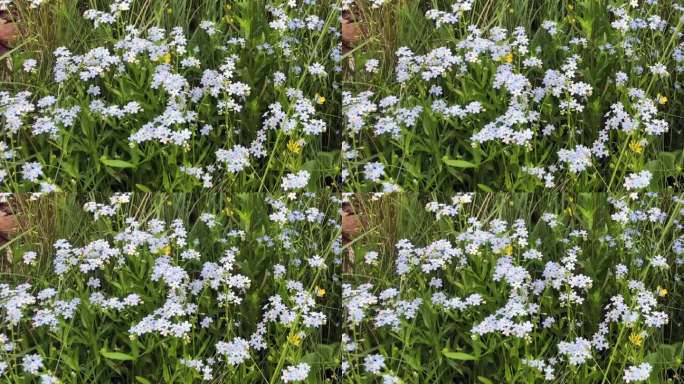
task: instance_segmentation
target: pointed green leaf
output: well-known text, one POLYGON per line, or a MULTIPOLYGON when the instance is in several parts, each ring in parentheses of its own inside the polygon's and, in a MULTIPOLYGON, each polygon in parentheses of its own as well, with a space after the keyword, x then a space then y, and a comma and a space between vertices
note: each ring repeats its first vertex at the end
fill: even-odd
POLYGON ((477 358, 476 357, 469 354, 462 352, 458 352, 450 351, 446 348, 442 350, 442 354, 449 359, 454 360, 477 360, 477 358))
POLYGON ((443 163, 444 163, 449 166, 459 168, 475 168, 478 166, 477 165, 471 162, 465 160, 455 159, 451 159, 446 156, 445 155, 442 159, 443 163))
POLYGON ((119 352, 109 351, 104 348, 100 349, 100 354, 104 357, 108 359, 114 360, 129 361, 135 360, 135 357, 131 355, 121 352, 119 352))
POLYGON ((104 156, 103 156, 101 157, 100 158, 100 162, 105 165, 109 167, 116 168, 134 168, 137 166, 134 164, 123 160, 111 159, 110 159, 104 156))

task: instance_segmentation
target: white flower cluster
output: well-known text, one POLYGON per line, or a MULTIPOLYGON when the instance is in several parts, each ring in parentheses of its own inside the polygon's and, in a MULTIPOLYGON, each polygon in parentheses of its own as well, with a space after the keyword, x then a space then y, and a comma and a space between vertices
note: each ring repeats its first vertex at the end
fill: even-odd
POLYGON ((301 363, 296 365, 287 367, 283 370, 282 377, 283 382, 287 383, 294 382, 303 381, 307 379, 310 369, 309 364, 305 363, 301 363))
POLYGON ((563 341, 558 344, 558 349, 559 353, 567 358, 570 365, 575 366, 582 364, 592 357, 591 346, 590 341, 580 337, 571 342, 567 342, 563 341))
POLYGON ((408 273, 417 266, 422 272, 427 274, 441 269, 462 267, 466 262, 465 256, 462 249, 454 247, 452 243, 445 239, 437 240, 422 248, 416 247, 406 239, 402 239, 396 245, 397 250, 396 267, 397 274, 404 275, 408 273))
POLYGON ((141 297, 137 294, 130 294, 123 298, 119 299, 114 297, 106 298, 104 294, 100 292, 95 292, 91 294, 91 295, 89 300, 91 304, 106 310, 111 310, 120 311, 128 307, 133 307, 138 305, 142 303, 141 297))
POLYGON ((105 12, 92 9, 87 10, 84 14, 84 18, 90 20, 94 22, 95 27, 98 27, 103 24, 113 24, 123 12, 130 10, 130 6, 133 0, 115 0, 110 6, 110 12, 105 12))
POLYGON ((286 191, 305 188, 309 182, 310 174, 307 170, 302 170, 295 174, 289 174, 283 177, 281 185, 282 189, 286 191))
POLYGON ((544 379, 548 381, 552 381, 556 379, 554 368, 554 366, 557 362, 557 358, 551 358, 546 361, 539 359, 523 359, 522 363, 539 371, 544 373, 544 379))
POLYGON ((206 381, 210 381, 214 378, 212 366, 216 363, 216 359, 212 358, 208 358, 204 361, 200 359, 181 359, 180 363, 187 367, 191 368, 198 372, 202 373, 202 379, 206 381))
POLYGON ((625 369, 623 378, 626 383, 638 382, 648 380, 651 374, 652 366, 648 363, 643 363, 637 366, 631 366, 625 369))
POLYGON ((642 189, 648 187, 651 181, 652 177, 652 173, 649 171, 642 171, 642 172, 631 174, 626 177, 624 182, 624 186, 626 190, 642 189))
POLYGON ((456 297, 452 298, 448 298, 443 292, 435 292, 432 297, 432 303, 450 310, 463 311, 471 307, 479 306, 485 302, 480 294, 474 294, 470 295, 464 299, 456 297))
POLYGON ((105 216, 110 217, 114 216, 121 206, 130 202, 131 194, 129 193, 115 193, 110 199, 110 203, 106 204, 91 202, 86 203, 83 208, 87 212, 93 213, 95 221, 101 217, 105 216))
POLYGON ((426 12, 426 17, 430 19, 435 20, 437 28, 445 24, 454 24, 458 23, 463 13, 472 9, 473 0, 466 0, 453 2, 451 6, 451 12, 447 12, 436 9, 432 9, 426 12))
POLYGON ((445 216, 449 217, 453 217, 458 215, 461 211, 464 205, 471 203, 474 195, 473 193, 460 193, 452 196, 452 204, 448 204, 440 203, 435 201, 429 202, 426 206, 426 211, 435 213, 437 220, 445 216))

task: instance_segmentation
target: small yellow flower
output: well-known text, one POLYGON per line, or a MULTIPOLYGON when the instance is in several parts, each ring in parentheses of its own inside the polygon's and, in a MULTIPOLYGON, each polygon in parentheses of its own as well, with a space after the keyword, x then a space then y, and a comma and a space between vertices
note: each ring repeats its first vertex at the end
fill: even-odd
POLYGON ((169 64, 170 63, 172 58, 171 53, 166 53, 162 58, 163 62, 167 64, 169 64))
POLYGON ((507 55, 503 57, 503 60, 508 63, 512 63, 513 59, 513 55, 512 53, 508 53, 507 55))
POLYGON ((292 139, 288 142, 287 146, 288 150, 293 153, 295 154, 299 154, 300 153, 302 148, 300 144, 297 140, 292 140, 292 139))
POLYGON ((171 251, 171 246, 169 245, 166 246, 161 249, 161 250, 164 255, 170 255, 171 251))
POLYGON ((631 140, 633 141, 630 141, 629 146, 632 151, 638 154, 639 154, 643 153, 644 149, 644 148, 640 141, 635 140, 631 140))
POLYGON ((233 212, 233 211, 228 207, 223 210, 223 212, 224 214, 229 217, 232 216, 233 212))
POLYGON ((317 93, 315 96, 316 102, 317 104, 322 105, 326 102, 326 98, 323 96, 322 96, 317 93))
POLYGON ((230 11, 232 7, 231 6, 230 4, 226 4, 225 6, 224 4, 224 8, 226 12, 230 11))
POLYGON ((639 333, 632 333, 629 337, 630 342, 634 345, 638 347, 641 347, 643 344, 643 336, 639 333))
POLYGON ((569 216, 573 216, 573 211, 571 207, 567 207, 565 210, 565 213, 569 216))
POLYGON ((226 14, 223 18, 223 21, 227 24, 233 23, 232 22, 233 20, 231 16, 227 15, 226 14))
POLYGON ((666 288, 658 286, 657 291, 658 289, 658 295, 661 297, 663 297, 667 296, 668 292, 668 290, 666 288))
POLYGON ((513 247, 510 243, 505 249, 505 254, 509 256, 512 255, 513 251, 513 247))
POLYGON ((324 288, 316 287, 316 295, 319 297, 324 297, 326 293, 326 290, 324 288))
POLYGON ((658 102, 660 105, 664 105, 668 102, 668 98, 666 96, 658 94, 658 102))
POLYGON ((297 334, 291 334, 288 338, 288 342, 296 346, 302 345, 301 344, 301 337, 297 334))

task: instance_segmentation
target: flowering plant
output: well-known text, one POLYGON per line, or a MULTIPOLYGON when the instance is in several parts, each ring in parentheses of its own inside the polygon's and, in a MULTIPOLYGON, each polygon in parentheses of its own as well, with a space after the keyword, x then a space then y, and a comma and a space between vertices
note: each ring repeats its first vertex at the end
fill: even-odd
POLYGON ((370 229, 356 242, 349 245, 342 288, 344 315, 342 341, 342 371, 349 382, 360 383, 381 379, 386 383, 407 383, 467 381, 533 383, 541 381, 583 383, 662 382, 681 374, 682 350, 682 269, 684 265, 684 200, 679 196, 647 194, 607 198, 603 194, 568 196, 513 194, 458 194, 451 199, 428 202, 424 213, 419 212, 426 199, 414 194, 402 194, 373 201, 356 197, 370 229))
MULTIPOLYGON (((339 52, 337 45, 336 8, 329 2, 242 1, 223 6, 221 2, 207 2, 187 19, 157 2, 150 10, 143 1, 115 0, 105 9, 91 9, 76 15, 77 9, 67 8, 72 33, 89 34, 79 45, 62 39, 52 53, 42 46, 40 59, 29 50, 13 50, 13 59, 23 66, 12 71, 13 86, 0 90, 0 113, 1 189, 9 191, 160 190, 187 192, 204 187, 217 190, 266 191, 279 187, 283 175, 307 170, 312 175, 311 186, 324 186, 326 177, 335 177, 334 110, 340 104, 331 94, 338 70, 339 52)), ((28 20, 38 12, 51 12, 57 18, 64 5, 47 3, 38 10, 26 9, 28 20)))
POLYGON ((114 194, 107 202, 89 201, 81 209, 78 196, 59 194, 32 200, 29 196, 14 198, 22 217, 38 217, 50 209, 57 219, 52 223, 30 219, 21 239, 10 246, 11 277, 0 282, 0 382, 78 383, 123 381, 145 383, 172 382, 263 382, 276 383, 302 381, 319 382, 334 374, 339 335, 335 327, 337 312, 333 303, 337 300, 335 254, 339 252, 335 215, 337 200, 306 193, 295 201, 252 194, 196 199, 190 194, 163 195, 159 194, 114 194))
POLYGON ((507 2, 492 3, 454 0, 449 8, 438 1, 422 7, 418 1, 380 5, 363 0, 354 4, 363 13, 370 37, 363 48, 350 53, 342 98, 345 123, 342 147, 343 177, 348 191, 392 191, 400 189, 420 192, 441 191, 528 191, 544 189, 607 191, 649 187, 653 190, 681 186, 684 140, 680 116, 682 80, 684 69, 684 47, 681 40, 684 23, 684 6, 658 1, 608 2, 582 1, 561 9, 553 2, 535 12, 535 5, 527 1, 510 8, 507 2), (641 176, 636 184, 628 176, 634 174, 641 176), (387 18, 397 19, 390 26, 384 22, 387 18), (367 173, 368 165, 379 171, 367 173))

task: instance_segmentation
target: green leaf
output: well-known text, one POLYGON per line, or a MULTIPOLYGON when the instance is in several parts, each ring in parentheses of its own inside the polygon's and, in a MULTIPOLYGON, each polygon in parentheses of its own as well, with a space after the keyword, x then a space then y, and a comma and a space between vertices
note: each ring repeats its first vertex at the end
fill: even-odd
POLYGON ((484 384, 493 384, 493 382, 487 378, 481 376, 477 376, 478 380, 484 384))
POLYGON ((475 168, 478 166, 475 164, 465 160, 455 159, 451 159, 446 156, 445 155, 442 159, 443 163, 444 163, 449 166, 459 168, 475 168))
POLYGON ((147 193, 151 192, 150 188, 142 184, 135 184, 136 188, 144 192, 148 192, 147 193))
POLYGON ((493 191, 490 187, 484 184, 477 184, 478 188, 485 192, 492 193, 493 191))
POLYGON ((442 354, 449 359, 454 360, 477 360, 477 358, 476 357, 466 353, 462 352, 458 352, 450 351, 446 348, 442 350, 442 354))
POLYGON ((78 359, 77 357, 72 357, 68 355, 65 354, 61 356, 62 359, 68 367, 77 372, 80 371, 81 367, 79 364, 78 359))
POLYGON ((152 384, 151 381, 140 376, 135 376, 136 381, 142 384, 152 384))
POLYGON ((109 351, 104 348, 100 349, 100 354, 107 359, 125 361, 130 361, 135 360, 135 357, 131 355, 125 353, 119 352, 109 351))
POLYGON ((103 156, 101 157, 100 158, 100 162, 105 165, 109 167, 116 168, 134 168, 137 166, 134 164, 123 160, 111 159, 110 159, 104 156, 103 156))

